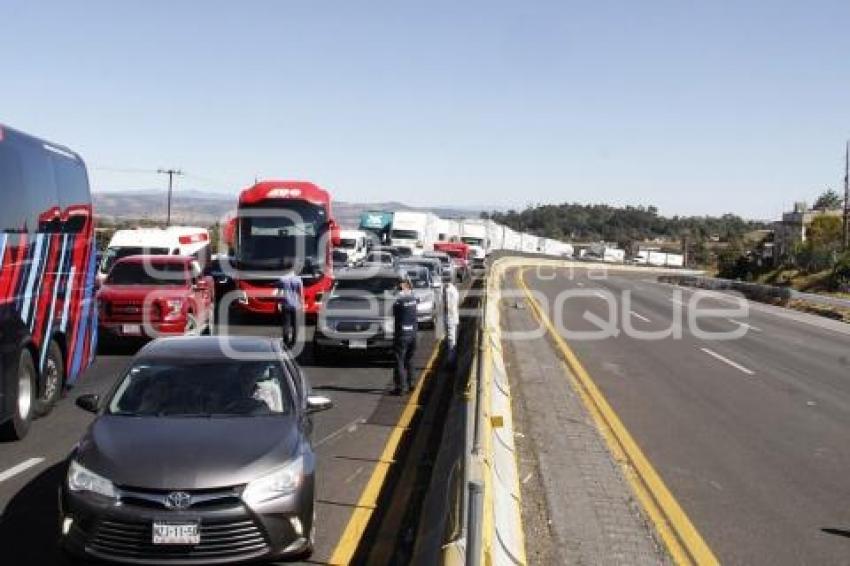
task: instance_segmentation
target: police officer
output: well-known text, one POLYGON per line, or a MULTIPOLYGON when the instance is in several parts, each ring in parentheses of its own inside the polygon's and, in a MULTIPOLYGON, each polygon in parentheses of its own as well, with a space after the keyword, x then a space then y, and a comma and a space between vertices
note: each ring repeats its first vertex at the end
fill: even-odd
POLYGON ((284 272, 277 282, 278 290, 279 303, 278 307, 281 313, 282 325, 282 338, 285 345, 290 348, 294 346, 297 336, 297 315, 303 304, 303 284, 299 276, 294 273, 291 263, 285 263, 284 268, 284 272))
POLYGON ((417 300, 414 295, 409 280, 405 279, 399 284, 400 292, 393 306, 394 328, 394 352, 396 365, 394 369, 394 387, 392 394, 401 396, 406 385, 407 391, 412 391, 414 385, 411 364, 412 358, 415 352, 417 335, 417 300))

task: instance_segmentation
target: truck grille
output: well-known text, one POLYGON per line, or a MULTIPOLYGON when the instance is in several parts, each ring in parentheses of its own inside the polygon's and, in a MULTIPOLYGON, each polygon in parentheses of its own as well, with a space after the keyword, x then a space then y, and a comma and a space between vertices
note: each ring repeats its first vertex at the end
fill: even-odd
POLYGON ((158 319, 160 315, 159 309, 153 301, 148 303, 147 313, 145 311, 145 305, 143 300, 114 300, 106 302, 104 306, 104 311, 107 316, 128 320, 154 320, 158 319))
POLYGON ((208 559, 258 555, 268 551, 268 544, 263 533, 252 519, 222 522, 202 522, 200 529, 200 545, 153 545, 152 540, 152 525, 148 522, 130 522, 110 520, 103 520, 96 525, 88 547, 94 551, 118 558, 189 559, 208 559))

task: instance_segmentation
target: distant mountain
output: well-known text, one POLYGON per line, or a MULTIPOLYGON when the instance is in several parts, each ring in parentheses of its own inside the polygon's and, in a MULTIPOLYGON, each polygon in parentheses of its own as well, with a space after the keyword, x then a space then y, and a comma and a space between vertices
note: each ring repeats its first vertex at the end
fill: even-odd
MULTIPOLYGON (((93 201, 95 213, 102 222, 114 222, 120 220, 164 220, 166 216, 167 200, 167 192, 160 190, 138 190, 120 193, 116 192, 93 192, 93 201)), ((212 225, 229 213, 235 212, 237 197, 201 191, 181 189, 172 196, 172 222, 193 225, 212 225)), ((352 228, 358 226, 360 213, 366 210, 414 210, 429 211, 446 218, 467 217, 477 217, 484 208, 442 207, 413 207, 397 201, 370 203, 355 203, 340 201, 333 201, 334 215, 343 227, 352 228)))

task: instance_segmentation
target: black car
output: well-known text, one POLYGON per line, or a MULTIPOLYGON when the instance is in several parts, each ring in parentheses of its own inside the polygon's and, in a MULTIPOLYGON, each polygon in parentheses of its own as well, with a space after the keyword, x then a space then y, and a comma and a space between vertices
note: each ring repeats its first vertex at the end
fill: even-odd
POLYGON ((311 413, 331 407, 330 399, 311 395, 307 379, 277 339, 244 336, 236 337, 182 337, 156 340, 141 350, 107 396, 82 395, 76 404, 98 414, 68 459, 68 473, 60 492, 61 546, 74 555, 132 564, 168 563, 191 564, 220 564, 251 560, 310 556, 314 538, 314 455, 310 440, 311 413))
POLYGON ((213 277, 215 291, 214 295, 217 301, 236 288, 233 276, 235 266, 233 258, 226 256, 213 256, 205 267, 204 274, 213 277))

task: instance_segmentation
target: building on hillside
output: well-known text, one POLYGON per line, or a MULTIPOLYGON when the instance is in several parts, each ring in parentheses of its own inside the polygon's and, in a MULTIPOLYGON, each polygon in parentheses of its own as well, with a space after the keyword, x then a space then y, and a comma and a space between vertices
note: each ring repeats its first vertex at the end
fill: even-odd
POLYGON ((823 216, 833 216, 842 217, 842 209, 810 209, 805 202, 796 202, 793 211, 783 213, 782 220, 774 223, 774 259, 786 257, 791 253, 795 245, 806 241, 808 228, 814 219, 823 216))

